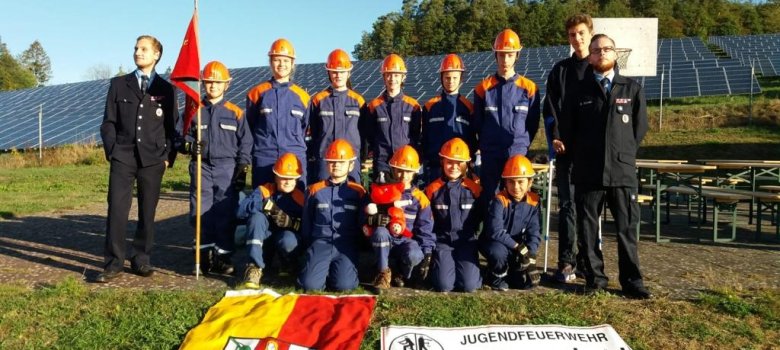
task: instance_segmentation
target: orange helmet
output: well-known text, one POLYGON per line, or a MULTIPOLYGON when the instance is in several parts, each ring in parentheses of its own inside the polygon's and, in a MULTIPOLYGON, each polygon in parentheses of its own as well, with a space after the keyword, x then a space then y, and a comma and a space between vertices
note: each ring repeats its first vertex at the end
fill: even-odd
POLYGON ((344 50, 340 49, 336 49, 331 52, 328 57, 327 62, 325 67, 327 71, 334 71, 338 72, 351 71, 353 66, 348 54, 344 50))
POLYGON ((326 151, 324 157, 324 161, 350 161, 356 159, 356 155, 353 148, 349 142, 343 139, 337 139, 332 142, 326 151))
POLYGON ((218 61, 211 61, 204 66, 203 71, 201 76, 201 80, 205 81, 220 82, 227 82, 232 79, 226 66, 222 63, 218 61))
POLYGON ((444 57, 440 65, 439 73, 450 71, 456 71, 465 72, 465 66, 461 58, 456 54, 449 54, 444 57))
POLYGON ((291 153, 286 153, 279 157, 273 167, 273 173, 277 176, 283 178, 296 179, 302 176, 302 165, 300 161, 295 154, 291 153))
POLYGON ((273 42, 267 56, 285 56, 294 59, 295 57, 295 51, 292 44, 286 39, 280 38, 273 42))
POLYGON ((455 138, 451 139, 443 144, 439 153, 441 157, 457 161, 461 161, 463 162, 470 161, 470 152, 467 144, 460 138, 455 138))
POLYGON ((534 176, 535 172, 530 161, 526 157, 522 155, 516 155, 509 158, 505 164, 502 174, 502 178, 530 178, 534 176))
POLYGON ((513 30, 509 29, 505 29, 498 34, 494 42, 493 47, 493 52, 515 52, 520 51, 522 47, 519 36, 513 30))
POLYGON ((408 171, 417 172, 421 169, 418 152, 412 147, 408 145, 405 145, 395 152, 391 159, 389 161, 389 166, 395 168, 408 171))
POLYGON ((407 73, 407 69, 405 64, 403 60, 399 55, 395 54, 389 54, 383 61, 381 68, 381 74, 388 73, 407 73))

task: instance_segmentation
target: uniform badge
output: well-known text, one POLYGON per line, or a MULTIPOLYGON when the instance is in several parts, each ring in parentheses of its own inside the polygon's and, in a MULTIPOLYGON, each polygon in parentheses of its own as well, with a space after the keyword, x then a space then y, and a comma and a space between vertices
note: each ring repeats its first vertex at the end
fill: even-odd
POLYGON ((617 106, 617 111, 620 113, 624 112, 623 111, 623 107, 621 106, 617 106))
POLYGON ((624 114, 623 113, 622 118, 623 123, 628 123, 630 119, 629 120, 629 116, 628 114, 624 114))
POLYGON ((162 108, 157 107, 156 112, 155 112, 157 117, 161 117, 163 116, 163 112, 162 108))

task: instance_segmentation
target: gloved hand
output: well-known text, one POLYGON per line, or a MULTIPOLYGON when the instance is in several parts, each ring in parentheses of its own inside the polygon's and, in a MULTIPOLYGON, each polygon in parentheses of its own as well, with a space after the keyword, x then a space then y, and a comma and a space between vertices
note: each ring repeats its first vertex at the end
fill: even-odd
POLYGON ((376 214, 372 215, 368 215, 367 218, 367 223, 369 226, 376 227, 382 227, 387 226, 390 222, 391 219, 389 215, 383 214, 376 214))
POLYGON ((198 142, 186 142, 182 143, 179 152, 183 154, 187 154, 195 156, 202 153, 205 148, 207 144, 207 140, 202 140, 198 142))
POLYGON ((270 215, 271 220, 277 227, 282 228, 289 228, 295 231, 300 230, 300 219, 291 217, 282 211, 278 211, 270 215))
POLYGON ((426 253, 423 259, 419 265, 418 275, 418 279, 420 283, 421 283, 427 279, 429 274, 432 257, 432 253, 426 253))
POLYGON ((529 288, 537 287, 540 281, 541 277, 540 271, 536 267, 536 259, 535 255, 527 257, 527 264, 525 260, 526 265, 524 270, 526 275, 526 280, 531 284, 526 286, 529 288))
POLYGON ((234 170, 234 173, 231 182, 236 190, 240 191, 244 189, 246 185, 246 181, 247 173, 249 170, 249 164, 243 164, 239 163, 234 170))

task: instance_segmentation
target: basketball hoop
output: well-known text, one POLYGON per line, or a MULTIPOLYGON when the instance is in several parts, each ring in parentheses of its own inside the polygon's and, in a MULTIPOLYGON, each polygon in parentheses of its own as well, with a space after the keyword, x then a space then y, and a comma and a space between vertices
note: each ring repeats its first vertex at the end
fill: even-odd
POLYGON ((627 65, 628 60, 632 50, 631 48, 615 48, 615 50, 617 57, 616 62, 617 60, 617 65, 619 69, 625 69, 627 65))

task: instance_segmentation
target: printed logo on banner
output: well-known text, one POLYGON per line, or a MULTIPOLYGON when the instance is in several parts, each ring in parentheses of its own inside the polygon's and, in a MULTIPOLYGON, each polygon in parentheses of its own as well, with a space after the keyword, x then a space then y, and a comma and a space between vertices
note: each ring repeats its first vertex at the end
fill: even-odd
POLYGON ((225 345, 224 350, 311 350, 309 348, 286 342, 273 338, 254 339, 250 338, 242 338, 230 337, 225 345))
POLYGON ((388 350, 444 350, 441 344, 434 339, 424 334, 414 333, 407 333, 393 339, 388 350))

